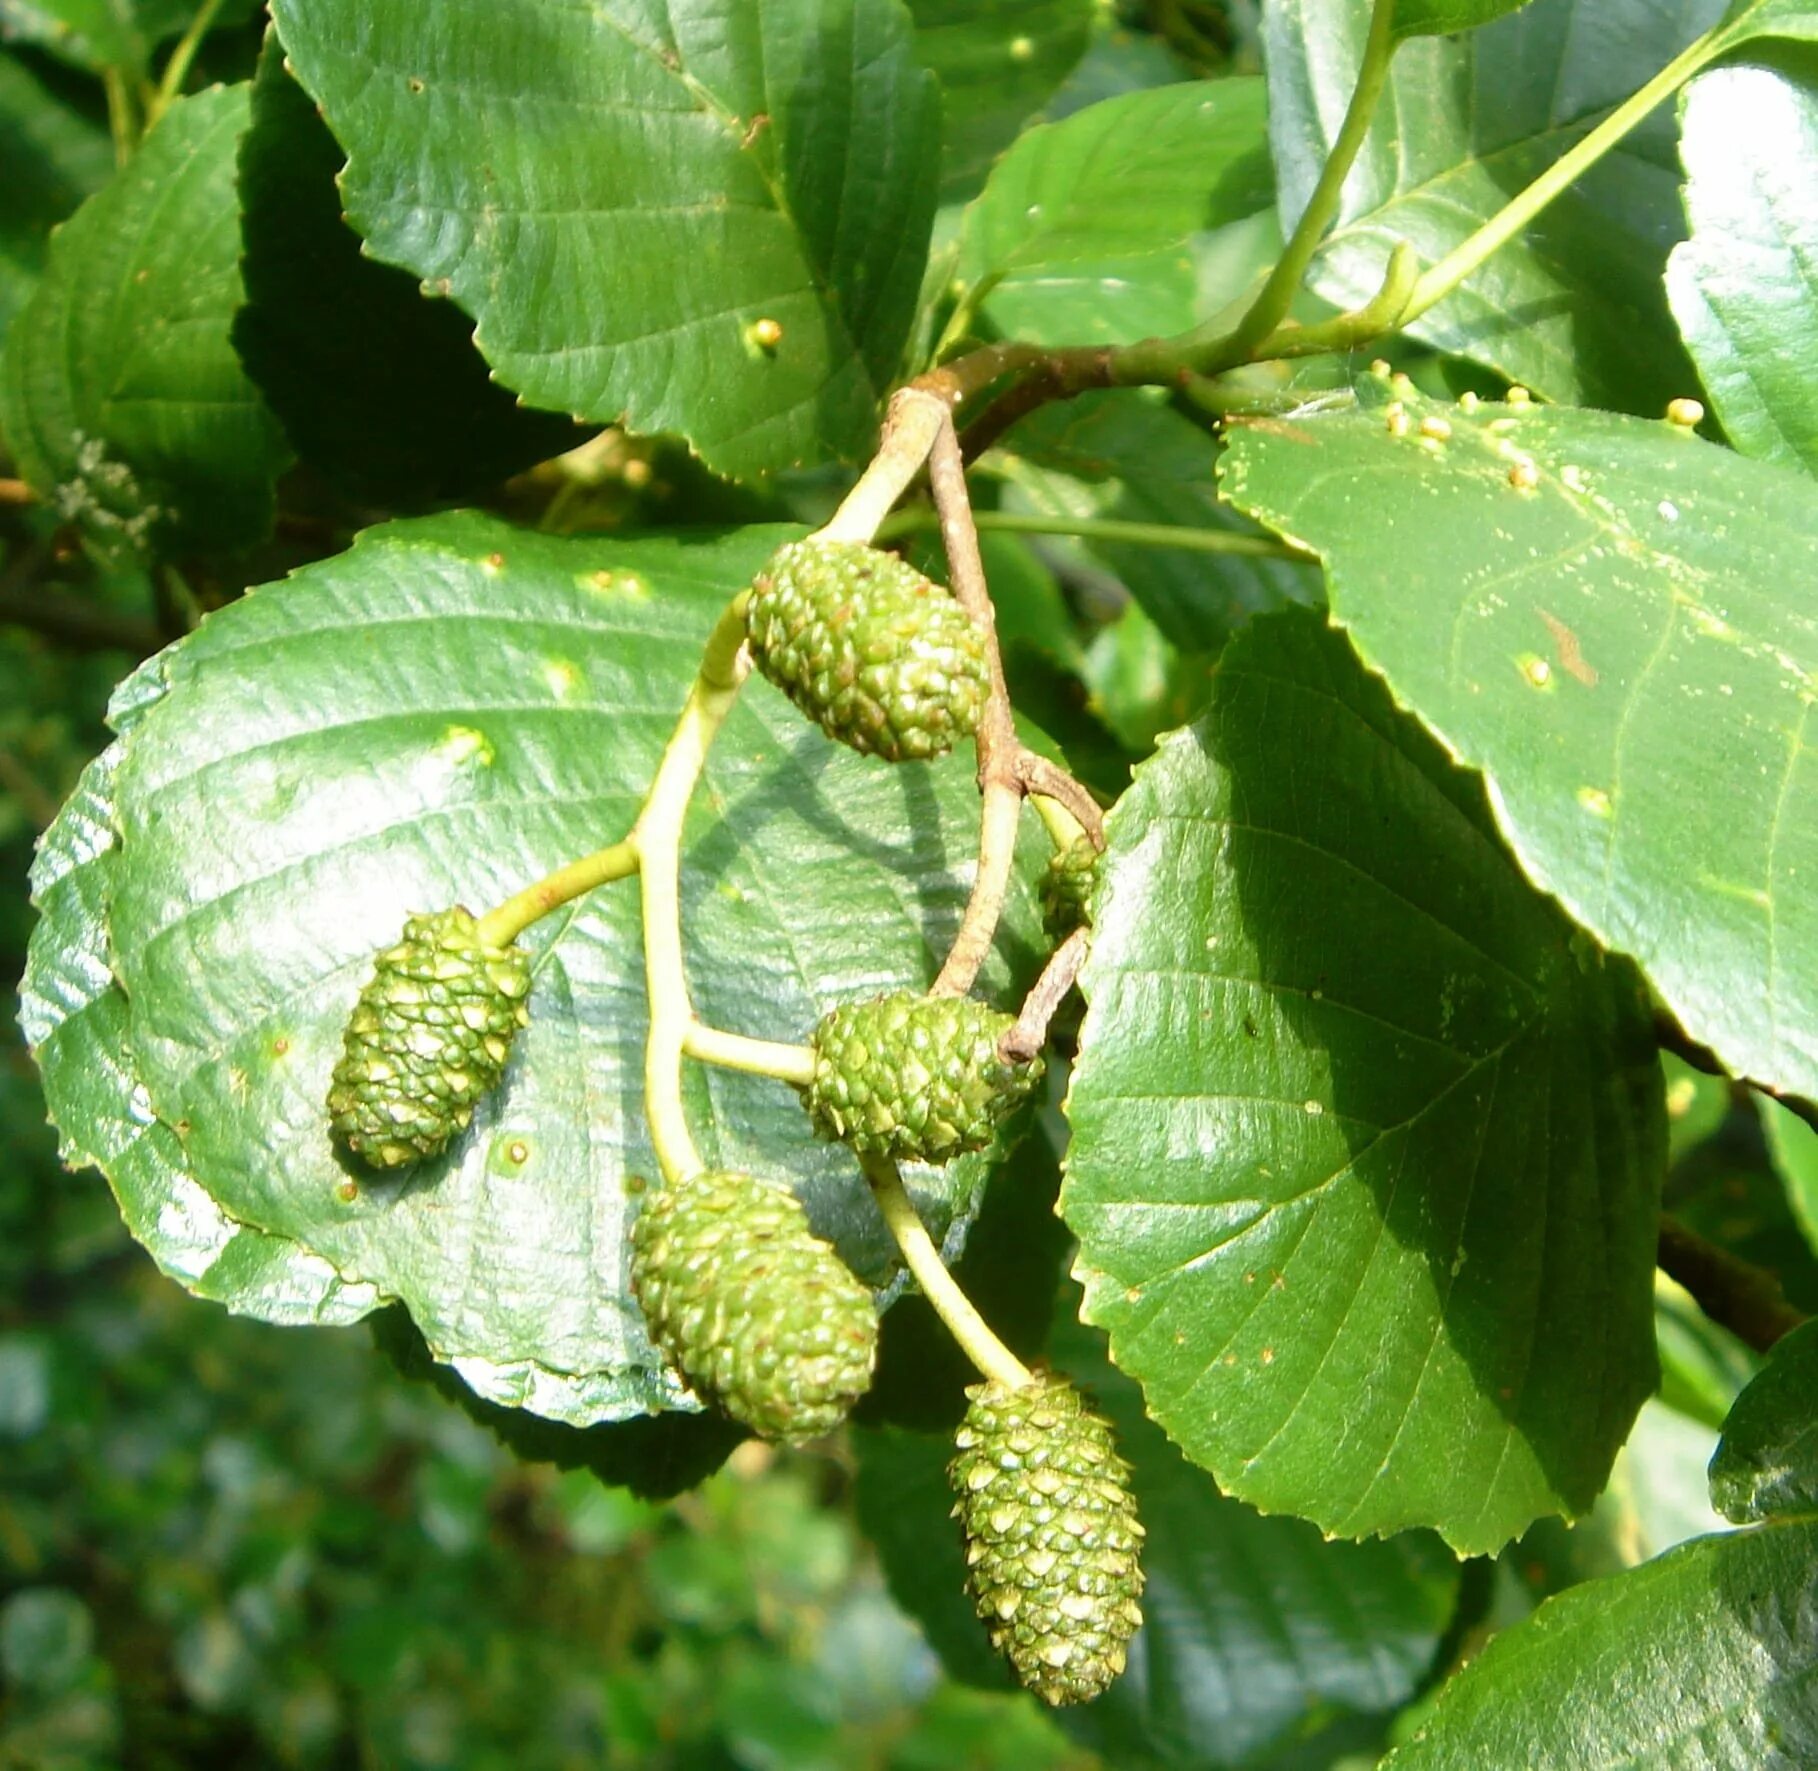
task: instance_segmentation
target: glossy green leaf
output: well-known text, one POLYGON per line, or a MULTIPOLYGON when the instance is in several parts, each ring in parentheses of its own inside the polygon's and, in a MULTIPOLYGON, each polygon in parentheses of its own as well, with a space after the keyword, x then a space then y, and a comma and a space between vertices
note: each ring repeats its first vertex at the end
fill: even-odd
POLYGON ((910 21, 894 0, 767 0, 729 10, 697 0, 658 9, 630 0, 584 8, 376 0, 277 0, 272 9, 291 65, 349 154, 341 188, 349 217, 378 259, 404 266, 475 316, 477 344, 505 383, 537 406, 684 437, 717 472, 746 478, 805 461, 870 453, 880 397, 893 381, 913 312, 931 224, 938 170, 939 103, 933 78, 916 68, 910 21), (766 318, 782 329, 773 346, 756 343, 750 328, 766 318))
POLYGON ((1519 1764, 1526 1771, 1576 1771, 1585 1766, 1698 1767, 1700 1771, 1798 1771, 1818 1761, 1818 1711, 1811 1699, 1818 1676, 1818 1630, 1813 1629, 1813 1569, 1818 1566, 1818 1523, 1808 1518, 1693 1541, 1628 1573, 1580 1586, 1547 1602, 1529 1619, 1505 1631, 1444 1687, 1429 1719, 1385 1763, 1385 1771, 1476 1771, 1519 1764))
MULTIPOLYGON (((533 1017, 505 1086, 446 1157, 395 1179, 348 1170, 329 1142, 323 1100, 346 1016, 372 959, 414 907, 492 903, 627 827, 680 707, 698 648, 717 613, 788 531, 614 543, 530 535, 479 516, 451 516, 369 532, 354 549, 223 611, 135 679, 109 806, 118 846, 101 876, 111 961, 127 1003, 140 1118, 177 1132, 185 1166, 229 1219, 302 1246, 369 1294, 404 1300, 434 1352, 486 1396, 581 1424, 678 1402, 624 1293, 622 1233, 638 1177, 654 1173, 640 1096, 643 988, 636 888, 605 889, 536 930, 533 1017)), ((978 805, 967 759, 896 771, 832 746, 763 682, 747 691, 715 750, 697 806, 683 885, 696 1007, 711 1024, 768 1036, 804 1037, 829 1001, 931 977, 962 910, 978 805)), ((847 1154, 814 1141, 790 1091, 764 1079, 690 1068, 689 1105, 706 1158, 790 1180, 853 1266, 880 1285, 895 1271, 890 1242, 847 1154)), ((934 1229, 957 1245, 984 1169, 980 1158, 913 1182, 934 1229)), ((1017 888, 1005 942, 1023 976, 1035 960, 1033 896, 1017 888)), ((48 896, 45 943, 81 948, 88 925, 69 928, 48 896)), ((996 962, 983 987, 1003 995, 1012 973, 996 962)), ((1031 872, 1046 841, 1031 830, 1031 872)))
POLYGON ((248 116, 248 89, 216 87, 175 103, 148 136, 130 164, 61 228, 52 243, 43 280, 12 326, 0 375, 0 425, 27 481, 65 517, 80 524, 99 545, 114 550, 229 548, 255 542, 271 525, 273 479, 287 457, 282 436, 232 350, 228 331, 242 296, 233 153, 248 116))
POLYGON ((1818 1322, 1808 1322, 1776 1343, 1763 1370, 1739 1396, 1724 1426, 1722 1438, 1710 1468, 1711 1497, 1720 1511, 1738 1523, 1818 1510, 1818 1322))
POLYGON ((1762 1097, 1759 1103, 1770 1150, 1784 1185, 1793 1214, 1814 1253, 1818 1253, 1818 1131, 1780 1104, 1762 1097))
POLYGON ((1494 1550, 1539 1516, 1588 1508, 1654 1379, 1652 1269, 1665 1130, 1650 1014, 1632 967, 1604 957, 1525 881, 1497 839, 1481 782, 1455 767, 1315 614, 1260 617, 1223 653, 1207 714, 1144 765, 1112 815, 1091 956, 1082 981, 1089 1005, 1067 1109, 1075 1131, 1061 1209, 1079 1238, 1087 1317, 1110 1331, 1113 1359, 1142 1385, 1151 1415, 1230 1494, 1350 1537, 1431 1525, 1462 1553, 1494 1550))
POLYGON ((1818 51, 1785 66, 1736 64, 1715 68, 1693 82, 1685 95, 1681 147, 1690 238, 1674 250, 1666 284, 1675 316, 1727 436, 1744 453, 1818 472, 1818 184, 1810 174, 1818 158, 1818 51))
MULTIPOLYGON (((1346 185, 1341 220, 1314 264, 1311 287, 1341 307, 1357 305, 1376 291, 1392 246, 1406 240, 1429 266, 1463 241, 1721 13, 1723 0, 1535 0, 1510 16, 1458 38, 1410 41, 1399 50, 1379 116, 1346 185)), ((1457 291, 1412 324, 1413 337, 1481 363, 1555 400, 1656 412, 1693 387, 1661 289, 1662 264, 1682 230, 1670 114, 1663 112, 1628 137, 1457 291)), ((1340 124, 1360 60, 1369 10, 1348 0, 1273 0, 1263 15, 1272 127, 1284 224, 1300 215, 1340 124)))
POLYGON ((31 881, 40 916, 21 989, 21 1026, 41 1070, 46 1106, 61 1132, 61 1157, 70 1167, 95 1166, 107 1176, 128 1227, 164 1272, 196 1293, 274 1322, 352 1322, 379 1301, 373 1287, 344 1281, 329 1262, 286 1239, 233 1221, 195 1178, 176 1134, 154 1116, 137 1073, 125 998, 110 971, 106 918, 108 879, 117 861, 112 790, 123 743, 116 743, 91 765, 41 843, 31 881))
POLYGON ((1004 335, 1042 344, 1120 343, 1183 330, 1195 322, 1199 290, 1191 247, 1197 236, 1265 210, 1274 190, 1267 149, 1264 94, 1261 79, 1237 78, 1141 91, 1102 101, 1057 123, 1029 129, 1003 157, 963 219, 956 276, 1004 335))
POLYGON ((1393 29, 1397 38, 1456 33, 1478 28, 1527 4, 1531 0, 1397 0, 1393 29))
POLYGON ((1818 776, 1809 720, 1818 665, 1818 623, 1802 590, 1818 520, 1818 486, 1805 476, 1747 460, 1671 426, 1597 413, 1488 406, 1474 412, 1404 399, 1408 435, 1394 434, 1380 404, 1393 392, 1372 378, 1360 389, 1366 409, 1237 434, 1222 467, 1223 488, 1239 507, 1323 554, 1332 610, 1365 657, 1461 760, 1487 772, 1499 823, 1531 877, 1607 945, 1635 956, 1690 1035, 1714 1049, 1733 1072, 1804 1096, 1818 1093, 1818 898, 1800 884, 1818 869, 1818 776), (1419 436, 1429 418, 1448 427, 1449 441, 1419 436))
MULTIPOLYGON (((1142 1397, 1105 1361, 1101 1338, 1081 1328, 1072 1313, 1078 1293, 1069 1286, 1053 1332, 1052 1360, 1083 1383, 1116 1425, 1121 1452, 1130 1459, 1145 1537, 1145 1625, 1131 1644, 1128 1670, 1105 1696, 1081 1710, 1059 1712, 1063 1725, 1123 1771, 1150 1766, 1199 1771, 1251 1762, 1270 1747, 1349 1715, 1380 1713, 1406 1700, 1427 1672, 1456 1600, 1459 1570, 1429 1537, 1359 1545, 1327 1543, 1303 1521, 1265 1517, 1221 1495, 1211 1479, 1188 1463, 1144 1415, 1142 1397)), ((880 1551, 894 1594, 915 1615, 955 1678, 996 1686, 1007 1679, 963 1591, 964 1560, 943 1470, 952 1450, 947 1439, 893 1430, 859 1432, 859 1517, 880 1551)))
MULTIPOLYGON (((1015 427, 993 459, 1015 490, 1009 506, 1047 516, 1090 518, 1256 534, 1218 498, 1215 471, 1219 445, 1197 424, 1141 393, 1115 392, 1088 395, 1047 408, 1015 427)), ((1201 553, 1148 544, 1091 541, 1083 549, 1112 572, 1173 644, 1189 652, 1212 652, 1253 614, 1292 603, 1318 600, 1318 576, 1307 564, 1231 553, 1201 553)))
POLYGON ((908 0, 916 28, 916 57, 938 77, 945 98, 941 188, 943 201, 962 199, 976 192, 993 162, 1070 74, 1090 42, 1094 13, 1093 0, 908 0))
POLYGON ((452 303, 427 297, 408 273, 362 255, 359 238, 344 222, 335 181, 343 162, 339 148, 304 91, 285 72, 276 37, 268 37, 253 86, 251 124, 238 150, 246 301, 234 324, 233 343, 301 458, 355 499, 394 510, 476 493, 579 442, 584 434, 563 416, 526 409, 493 380, 474 345, 472 320, 452 303))
POLYGON ((85 112, 21 60, 0 55, 0 165, 6 166, 7 194, 0 211, 0 338, 40 279, 50 230, 71 215, 82 201, 103 184, 114 171, 114 155, 105 125, 85 112))

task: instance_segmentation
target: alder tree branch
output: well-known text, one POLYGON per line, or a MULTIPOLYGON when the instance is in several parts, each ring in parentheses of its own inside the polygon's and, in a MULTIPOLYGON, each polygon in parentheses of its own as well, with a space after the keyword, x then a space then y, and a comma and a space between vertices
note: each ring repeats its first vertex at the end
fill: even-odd
POLYGON ((0 585, 0 623, 32 631, 71 649, 90 651, 122 650, 142 659, 159 650, 165 641, 156 624, 149 619, 107 609, 86 598, 52 590, 40 585, 21 588, 0 585))
POLYGON ((1776 1275, 1731 1253, 1697 1234, 1671 1215, 1663 1214, 1660 1222, 1657 1259, 1658 1267, 1687 1291, 1708 1318, 1731 1332, 1756 1351, 1765 1353, 1782 1337, 1804 1323, 1808 1317, 1788 1303, 1776 1275))
MULTIPOLYGON (((1655 1014, 1654 1031, 1659 1046, 1703 1074, 1734 1080, 1722 1062, 1710 1048, 1692 1039, 1670 1012, 1660 1011, 1655 1014)), ((1818 1102, 1742 1078, 1748 1087, 1774 1101, 1815 1130, 1818 1130, 1818 1102)))
POLYGON ((1008 1063, 1025 1063, 1033 1059, 1046 1042, 1052 1018, 1076 982, 1089 951, 1089 931, 1082 927, 1074 929, 1051 955, 1039 978, 1028 994, 1015 1022, 998 1041, 998 1055, 1008 1063))

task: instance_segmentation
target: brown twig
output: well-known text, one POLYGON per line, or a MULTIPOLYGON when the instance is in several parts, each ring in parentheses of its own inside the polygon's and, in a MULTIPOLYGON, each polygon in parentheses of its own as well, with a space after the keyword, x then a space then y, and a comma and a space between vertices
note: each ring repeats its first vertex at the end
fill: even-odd
POLYGON ((1037 753, 1019 746, 1018 765, 1020 779, 1026 792, 1054 800, 1066 808, 1102 853, 1105 845, 1104 814, 1090 790, 1063 768, 1037 753))
POLYGON ((0 587, 0 624, 23 627, 76 650, 122 650, 143 658, 158 650, 164 642, 154 623, 146 619, 109 610, 87 599, 51 591, 40 585, 27 588, 0 587))
POLYGON ((36 828, 43 830, 55 819, 59 809, 59 800, 43 786, 23 761, 9 748, 0 745, 0 790, 12 794, 36 828))
MULTIPOLYGON (((949 953, 929 992, 933 996, 962 996, 970 990, 991 949, 1012 874, 1019 813, 1025 793, 1039 791, 1068 807, 1102 847, 1102 816, 1087 790, 1064 770, 1027 750, 1017 737, 995 626, 995 617, 966 486, 966 466, 950 413, 945 413, 927 457, 929 477, 955 596, 984 634, 990 691, 975 734, 981 807, 977 870, 967 907, 949 953)), ((939 371, 916 386, 926 392, 939 392, 939 371)))
POLYGON ((991 688, 975 734, 981 809, 978 863, 971 895, 958 934, 929 994, 960 996, 969 991, 991 948, 1011 874, 1023 785, 1018 763, 1019 750, 995 627, 995 618, 971 512, 959 442, 950 419, 940 425, 929 456, 929 475, 956 598, 983 632, 991 688))
POLYGON ((1782 1337, 1808 1319, 1786 1301, 1777 1276, 1711 1243, 1668 1214, 1661 1216, 1657 1258, 1660 1269, 1688 1291, 1708 1318, 1729 1330, 1757 1352, 1766 1352, 1782 1337))
POLYGON ((997 1047, 1000 1058, 1012 1063, 1028 1063, 1044 1046, 1053 1016, 1074 985, 1089 951, 1089 933, 1083 926, 1074 930, 1051 955, 1039 978, 1026 997, 1014 1025, 1003 1034, 997 1047))
MULTIPOLYGON (((1727 1078, 1730 1074, 1712 1049, 1692 1039, 1670 1012, 1656 1012, 1654 1024, 1655 1037, 1660 1047, 1702 1073, 1727 1078)), ((1818 1131, 1818 1103, 1803 1097, 1780 1091, 1770 1086, 1744 1078, 1740 1079, 1757 1092, 1773 1100, 1812 1128, 1818 1131)))

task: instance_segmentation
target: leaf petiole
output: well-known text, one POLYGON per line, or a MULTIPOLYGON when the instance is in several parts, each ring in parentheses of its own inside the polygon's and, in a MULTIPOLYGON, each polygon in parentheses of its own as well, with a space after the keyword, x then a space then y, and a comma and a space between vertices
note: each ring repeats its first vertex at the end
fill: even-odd
POLYGON ((977 1369, 987 1378, 1014 1388, 1031 1382, 1031 1373, 989 1327, 947 1268, 919 1216, 893 1161, 866 1158, 863 1167, 874 1197, 905 1262, 931 1306, 977 1369))
POLYGON ((714 738, 732 707, 752 663, 746 645, 748 592, 741 592, 723 613, 709 637, 695 681, 628 841, 639 861, 649 1022, 645 1052, 645 1104, 658 1163, 666 1182, 700 1173, 704 1166, 688 1127, 681 1096, 681 1061, 693 1019, 683 957, 679 895, 680 842, 687 807, 714 738))
POLYGON ((1429 310, 1457 287, 1626 136, 1677 89, 1730 46, 1735 34, 1734 25, 1720 24, 1698 38, 1581 139, 1485 223, 1420 276, 1399 319, 1403 325, 1429 310))
POLYGON ((542 917, 599 886, 625 878, 639 870, 639 854, 630 836, 562 866, 510 897, 479 920, 479 937, 490 945, 505 946, 542 917))
POLYGON ((814 1055, 808 1046, 755 1039, 711 1027, 691 1018, 683 1036, 683 1054, 704 1063, 745 1073, 766 1076, 801 1088, 813 1080, 814 1055))

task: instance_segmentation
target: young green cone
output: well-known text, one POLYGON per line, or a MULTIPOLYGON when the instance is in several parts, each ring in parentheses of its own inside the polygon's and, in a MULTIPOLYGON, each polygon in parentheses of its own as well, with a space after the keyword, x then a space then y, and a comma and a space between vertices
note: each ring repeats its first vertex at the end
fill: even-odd
POLYGON ((1128 1483, 1129 1467, 1116 1452, 1112 1430, 1065 1377, 1044 1373, 1017 1388, 995 1381, 972 1386, 949 1473, 966 1539, 968 1589, 994 1646, 1007 1657, 1021 1682, 1052 1706, 1083 1702, 1098 1696, 1124 1670, 1127 1643, 1142 1622, 1138 1602, 1145 1582, 1138 1559, 1143 1532, 1128 1483))
POLYGON ((1057 944, 1080 926, 1090 926, 1090 900, 1097 876, 1099 852, 1090 837, 1081 835, 1051 858, 1040 881, 1039 890, 1046 932, 1057 944))
POLYGON ((501 1081, 515 1035, 529 1023, 530 957, 520 946, 495 947, 482 941, 473 914, 457 907, 409 917, 401 941, 381 954, 350 1018, 327 1099, 332 1130, 346 1148, 376 1168, 397 1168, 437 1154, 470 1122, 474 1107, 501 1081))
POLYGON ((902 991, 838 1007, 825 1014, 809 1041, 815 1062, 813 1078, 801 1091, 815 1129, 822 1137, 842 1140, 860 1154, 939 1163, 989 1145, 1000 1122, 1026 1097, 1043 1071, 1041 1058, 1015 1064, 998 1056, 998 1043, 1015 1019, 970 998, 924 996, 902 991))
POLYGON ((815 1236, 796 1197, 736 1171, 711 1171, 649 1192, 632 1228, 631 1282, 654 1343, 696 1388, 764 1438, 785 1442, 809 1441, 836 1428, 871 1383, 879 1324, 871 1295, 828 1243, 815 1236))
POLYGON ((860 543, 807 540, 783 546, 754 580, 747 617, 752 656, 761 672, 831 736, 860 751, 889 761, 924 760, 941 756, 974 731, 990 689, 984 635, 951 595, 894 556, 860 543))

